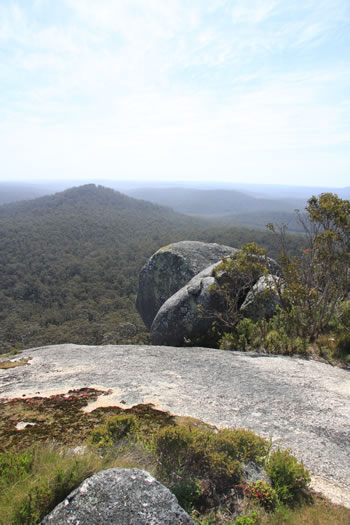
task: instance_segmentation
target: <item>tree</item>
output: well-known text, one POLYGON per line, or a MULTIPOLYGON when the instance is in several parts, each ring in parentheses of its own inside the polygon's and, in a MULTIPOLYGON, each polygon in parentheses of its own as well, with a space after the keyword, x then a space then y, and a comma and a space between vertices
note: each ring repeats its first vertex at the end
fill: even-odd
POLYGON ((337 312, 339 306, 349 293, 350 243, 350 201, 340 199, 337 195, 330 193, 324 193, 317 197, 313 196, 308 201, 305 214, 297 212, 299 221, 303 227, 308 247, 298 256, 292 257, 288 255, 284 239, 285 231, 284 226, 277 230, 271 223, 267 227, 273 232, 278 234, 282 249, 280 260, 284 285, 284 289, 281 294, 282 308, 290 314, 302 337, 307 338, 311 341, 315 340, 327 327, 331 319, 337 312))
MULTIPOLYGON (((247 243, 240 251, 229 257, 225 257, 221 263, 215 268, 214 273, 217 283, 212 290, 220 299, 221 306, 219 311, 208 312, 204 313, 214 318, 217 330, 224 331, 228 329, 232 331, 243 317, 240 308, 248 292, 255 294, 254 287, 260 277, 267 277, 271 270, 272 260, 267 257, 266 250, 258 246, 254 243, 247 243)), ((263 300, 263 296, 267 296, 270 291, 268 284, 264 293, 260 292, 261 305, 261 311, 264 311, 263 300)), ((274 287, 278 280, 277 276, 271 283, 271 288, 274 287)))

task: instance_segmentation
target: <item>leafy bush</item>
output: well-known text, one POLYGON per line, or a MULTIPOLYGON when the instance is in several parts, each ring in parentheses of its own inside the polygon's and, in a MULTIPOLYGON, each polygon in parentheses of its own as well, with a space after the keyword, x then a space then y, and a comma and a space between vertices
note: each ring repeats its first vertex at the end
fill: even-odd
POLYGON ((184 479, 179 482, 171 487, 172 491, 177 498, 180 505, 183 508, 190 514, 195 508, 196 504, 201 496, 202 490, 201 484, 199 479, 194 478, 192 479, 184 479))
POLYGON ((307 489, 311 479, 309 473, 302 463, 298 463, 297 459, 287 450, 277 449, 265 460, 265 469, 272 482, 272 485, 276 492, 280 501, 284 503, 293 504, 302 501, 307 495, 307 489))
POLYGON ((93 430, 90 438, 91 444, 100 448, 111 447, 124 438, 134 434, 139 430, 139 424, 137 418, 131 414, 119 414, 121 415, 114 416, 108 419, 104 425, 99 426, 93 430))
POLYGON ((267 483, 261 480, 251 483, 245 488, 245 493, 246 497, 256 502, 260 505, 266 510, 270 511, 274 510, 278 502, 278 497, 276 491, 267 483))
POLYGON ((256 511, 252 511, 249 515, 243 515, 235 519, 234 525, 256 525, 258 522, 258 514, 256 511))
POLYGON ((268 453, 270 444, 266 440, 260 437, 253 432, 245 429, 223 429, 218 431, 218 433, 213 436, 213 440, 216 450, 223 452, 236 459, 243 462, 253 461, 260 462, 268 453))
POLYGON ((224 334, 219 340, 218 344, 220 349, 225 350, 240 350, 242 349, 238 347, 237 342, 237 337, 235 337, 235 334, 231 333, 224 333, 224 334))
POLYGON ((159 460, 160 470, 160 474, 165 473, 168 477, 172 473, 176 472, 178 476, 183 475, 187 477, 188 475, 201 478, 210 478, 215 484, 219 490, 223 490, 226 486, 239 480, 241 476, 241 468, 240 461, 220 446, 220 442, 216 441, 216 435, 211 431, 185 427, 186 426, 178 427, 168 426, 155 433, 153 440, 153 450, 159 460))
MULTIPOLYGON (((272 318, 269 322, 262 307, 260 314, 261 320, 255 323, 247 319, 242 319, 241 305, 244 298, 260 276, 265 276, 270 272, 269 263, 266 252, 253 243, 249 243, 242 247, 240 253, 225 259, 215 270, 218 283, 215 287, 215 292, 222 296, 225 306, 225 310, 216 315, 215 324, 224 334, 220 341, 220 348, 243 350, 261 346, 268 352, 285 354, 289 353, 306 354, 308 347, 318 339, 320 335, 327 333, 332 325, 336 327, 336 333, 340 338, 338 357, 349 361, 350 305, 347 299, 350 288, 349 270, 350 256, 349 248, 350 238, 350 201, 339 199, 337 195, 327 193, 309 199, 305 214, 298 213, 298 218, 305 234, 305 249, 297 256, 291 256, 286 249, 285 227, 276 228, 270 223, 267 228, 277 235, 281 246, 279 279, 274 281, 274 291, 278 296, 280 304, 276 309, 272 318)), ((330 350, 322 347, 322 351, 326 358, 330 350)))
POLYGON ((233 333, 225 333, 220 340, 219 343, 221 349, 231 350, 233 349, 237 350, 244 351, 248 350, 253 343, 259 343, 260 336, 259 331, 259 324, 254 322, 251 319, 245 318, 240 321, 236 325, 233 333))
POLYGON ((272 330, 268 332, 264 341, 264 346, 266 350, 270 353, 288 353, 288 347, 289 341, 287 335, 282 328, 278 331, 276 330, 272 330))

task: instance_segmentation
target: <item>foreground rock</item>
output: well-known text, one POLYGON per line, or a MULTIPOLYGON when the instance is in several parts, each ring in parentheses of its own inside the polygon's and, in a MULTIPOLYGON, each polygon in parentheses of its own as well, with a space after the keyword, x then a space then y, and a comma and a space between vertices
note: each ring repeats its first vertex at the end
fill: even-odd
POLYGON ((136 306, 146 326, 150 328, 153 321, 159 309, 165 301, 191 280, 194 276, 212 264, 217 262, 225 256, 231 255, 237 252, 237 249, 227 246, 216 244, 205 243, 196 241, 181 241, 161 248, 149 259, 140 272, 138 292, 136 302, 136 306))
POLYGON ((166 488, 145 471, 134 469, 113 468, 98 473, 87 479, 61 503, 43 520, 42 524, 60 525, 69 523, 83 525, 187 525, 194 525, 193 521, 189 516, 178 504, 174 495, 166 488))
POLYGON ((248 428, 284 447, 290 447, 299 460, 303 461, 314 477, 314 485, 335 501, 350 506, 350 371, 313 361, 276 355, 267 355, 202 348, 176 348, 172 347, 127 345, 89 346, 64 344, 23 351, 21 357, 29 358, 29 365, 0 371, 0 399, 47 396, 85 387, 97 387, 107 392, 89 406, 90 410, 102 406, 119 406, 124 408, 143 403, 153 403, 156 408, 180 415, 194 417, 219 427, 248 428))

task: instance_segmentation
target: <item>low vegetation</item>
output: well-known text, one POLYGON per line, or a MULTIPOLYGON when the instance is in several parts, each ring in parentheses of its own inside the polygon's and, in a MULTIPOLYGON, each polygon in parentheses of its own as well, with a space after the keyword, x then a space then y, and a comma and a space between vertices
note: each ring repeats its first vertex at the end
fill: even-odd
POLYGON ((18 360, 1 360, 0 363, 0 369, 8 369, 26 365, 29 361, 29 358, 22 358, 18 360))
POLYGON ((309 489, 309 474, 303 465, 297 461, 289 451, 281 449, 271 449, 271 444, 248 430, 216 429, 192 418, 178 418, 143 404, 126 410, 115 407, 99 408, 90 413, 80 409, 102 393, 92 389, 69 392, 69 396, 61 395, 44 398, 21 399, 2 402, 0 408, 2 424, 0 438, 0 525, 38 523, 47 513, 85 478, 102 469, 118 466, 128 468, 135 467, 147 470, 174 492, 180 503, 193 517, 196 523, 204 525, 225 524, 291 524, 308 523, 321 524, 332 523, 341 525, 349 523, 350 511, 334 505, 312 494, 309 489), (264 480, 249 482, 244 475, 244 466, 253 462, 263 475, 263 467, 269 476, 269 482, 264 480), (15 425, 24 419, 38 424, 15 431, 15 425), (4 416, 10 413, 12 419, 5 423, 4 416))
POLYGON ((278 229, 269 224, 269 228, 276 236, 276 241, 280 244, 281 252, 278 260, 280 267, 268 281, 267 277, 271 272, 270 263, 265 250, 252 243, 245 245, 239 254, 227 259, 216 269, 217 273, 224 272, 229 278, 217 286, 216 290, 225 300, 226 310, 215 319, 215 329, 221 338, 220 343, 222 348, 244 350, 261 350, 272 353, 307 355, 324 359, 330 362, 348 364, 350 360, 350 220, 350 201, 345 201, 332 194, 322 194, 319 198, 313 197, 309 200, 305 215, 299 215, 300 222, 303 227, 307 244, 304 250, 298 255, 291 255, 288 250, 284 227, 278 229), (261 312, 259 320, 246 319, 240 310, 245 290, 251 289, 261 275, 266 277, 265 291, 256 296, 257 304, 261 306, 261 312), (264 305, 271 296, 278 304, 272 317, 268 317, 264 310, 264 305))

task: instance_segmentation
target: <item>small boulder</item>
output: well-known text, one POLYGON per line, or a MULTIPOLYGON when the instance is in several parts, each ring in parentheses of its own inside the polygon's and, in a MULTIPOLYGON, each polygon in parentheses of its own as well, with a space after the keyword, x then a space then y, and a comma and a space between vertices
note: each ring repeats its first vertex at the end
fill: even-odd
POLYGON ((227 246, 214 243, 207 243, 195 241, 181 241, 161 248, 156 252, 152 256, 143 267, 140 272, 136 306, 146 326, 150 328, 155 317, 158 311, 165 301, 179 290, 200 272, 212 264, 217 262, 225 256, 232 255, 238 251, 237 249, 227 246))
POLYGON ((262 465, 254 461, 250 461, 243 465, 243 474, 244 480, 248 483, 254 483, 260 480, 271 485, 271 479, 270 479, 262 465))
POLYGON ((276 308, 280 303, 280 298, 277 289, 279 278, 278 276, 269 274, 269 275, 260 277, 260 278, 248 293, 240 309, 243 316, 251 319, 255 322, 264 317, 268 319, 272 317, 276 308))
POLYGON ((91 525, 161 525, 194 525, 194 521, 189 516, 178 504, 175 496, 166 488, 145 471, 134 469, 112 468, 98 473, 87 479, 48 515, 43 519, 42 524, 53 524, 57 525, 68 524, 91 525))

